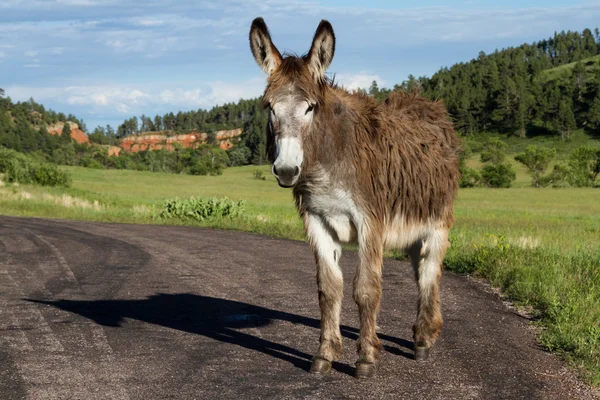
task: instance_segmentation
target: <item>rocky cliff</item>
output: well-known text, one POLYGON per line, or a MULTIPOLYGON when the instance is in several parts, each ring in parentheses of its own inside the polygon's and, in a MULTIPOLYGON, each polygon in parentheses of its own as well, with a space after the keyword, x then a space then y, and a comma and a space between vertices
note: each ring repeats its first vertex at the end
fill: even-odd
MULTIPOLYGON (((170 136, 166 135, 161 132, 149 132, 143 135, 134 135, 122 138, 120 146, 124 151, 135 152, 146 150, 154 150, 163 149, 172 150, 175 143, 179 143, 184 147, 192 148, 205 143, 208 137, 208 133, 192 132, 188 134, 174 135, 170 136)), ((224 130, 215 132, 217 141, 222 149, 227 149, 233 146, 231 140, 242 134, 242 128, 231 130, 224 130)))
MULTIPOLYGON (((87 135, 80 129, 77 123, 71 122, 66 122, 70 125, 71 131, 71 136, 76 142, 80 144, 89 142, 87 135)), ((48 126, 48 132, 53 135, 61 135, 65 122, 58 122, 58 123, 48 126)))

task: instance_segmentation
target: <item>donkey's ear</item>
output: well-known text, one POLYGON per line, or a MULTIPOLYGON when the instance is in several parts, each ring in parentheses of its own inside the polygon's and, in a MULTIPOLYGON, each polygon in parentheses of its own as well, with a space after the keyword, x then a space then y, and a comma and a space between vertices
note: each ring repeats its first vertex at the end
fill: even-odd
POLYGON ((322 20, 317 28, 307 60, 308 64, 314 75, 318 78, 324 77, 326 69, 329 67, 333 58, 335 50, 335 35, 331 24, 326 20, 322 20))
POLYGON ((273 43, 270 36, 267 26, 262 18, 258 17, 252 23, 249 35, 250 47, 254 57, 257 63, 264 72, 270 74, 281 64, 282 58, 280 53, 273 43))

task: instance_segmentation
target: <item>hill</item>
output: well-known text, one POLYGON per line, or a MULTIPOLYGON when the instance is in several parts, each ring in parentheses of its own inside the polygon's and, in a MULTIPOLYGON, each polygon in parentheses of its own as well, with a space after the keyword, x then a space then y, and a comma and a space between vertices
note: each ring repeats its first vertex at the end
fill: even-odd
POLYGON ((565 79, 572 75, 573 71, 578 63, 582 63, 585 68, 588 77, 592 77, 592 75, 595 69, 600 66, 600 55, 586 58, 579 61, 544 70, 539 74, 538 79, 539 79, 545 82, 552 80, 565 79))

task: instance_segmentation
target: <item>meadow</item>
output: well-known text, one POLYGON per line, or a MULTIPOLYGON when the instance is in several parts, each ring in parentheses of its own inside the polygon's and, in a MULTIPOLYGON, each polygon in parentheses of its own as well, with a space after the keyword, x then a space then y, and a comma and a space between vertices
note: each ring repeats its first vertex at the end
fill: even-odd
MULTIPOLYGON (((562 355, 593 384, 600 385, 600 189, 536 189, 528 187, 530 178, 520 166, 515 165, 518 179, 512 189, 461 188, 455 208, 456 221, 451 236, 451 247, 445 261, 446 269, 485 278, 518 306, 528 311, 539 328, 539 341, 546 348, 562 355)), ((291 190, 279 188, 270 174, 269 167, 247 166, 226 169, 222 176, 194 176, 120 170, 101 170, 72 167, 68 168, 73 178, 72 188, 52 188, 29 185, 0 185, 0 214, 30 216, 112 222, 194 225, 215 228, 240 230, 299 240, 303 239, 303 228, 294 208, 291 190), (245 214, 240 217, 200 222, 187 220, 153 218, 153 211, 169 198, 228 196, 232 200, 246 200, 245 214), (255 179, 255 171, 263 172, 265 179, 255 179)), ((400 254, 388 254, 394 257, 404 257, 400 254)))

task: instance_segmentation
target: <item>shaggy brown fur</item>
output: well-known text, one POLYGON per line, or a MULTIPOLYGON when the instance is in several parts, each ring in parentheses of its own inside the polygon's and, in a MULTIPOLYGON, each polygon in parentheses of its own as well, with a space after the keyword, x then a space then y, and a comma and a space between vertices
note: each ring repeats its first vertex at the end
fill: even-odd
MULTIPOLYGON (((379 357, 381 346, 376 334, 376 317, 380 306, 382 257, 385 246, 407 249, 412 259, 419 288, 419 300, 417 320, 413 328, 417 353, 428 350, 436 341, 442 326, 439 298, 439 283, 442 262, 448 243, 448 232, 453 222, 452 205, 458 189, 459 171, 459 143, 445 108, 440 102, 431 102, 415 94, 394 92, 383 104, 364 94, 350 92, 331 84, 320 71, 328 65, 333 55, 335 39, 330 25, 325 20, 319 26, 309 54, 303 57, 289 56, 282 58, 269 73, 264 99, 266 106, 291 98, 314 105, 312 121, 295 133, 302 140, 303 158, 301 172, 293 189, 298 211, 304 218, 309 243, 315 255, 322 321, 321 343, 315 362, 322 367, 322 360, 335 360, 341 355, 341 338, 339 324, 343 285, 337 264, 341 250, 342 235, 349 235, 345 240, 359 243, 359 262, 354 280, 353 296, 358 306, 361 326, 358 344, 359 364, 374 364, 379 357), (323 199, 332 199, 334 189, 347 193, 351 203, 359 215, 340 228, 334 227, 335 212, 322 209, 323 199), (315 57, 322 59, 324 67, 314 63, 315 57), (337 248, 332 254, 324 253, 324 249, 337 248)), ((281 134, 277 121, 271 117, 267 131, 268 146, 271 157, 275 156, 276 136, 281 134)), ((263 37, 268 48, 272 43, 265 24, 263 32, 254 26, 249 37, 263 37)))

